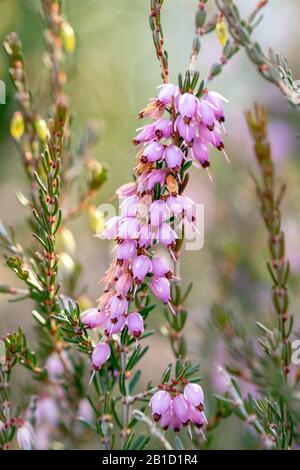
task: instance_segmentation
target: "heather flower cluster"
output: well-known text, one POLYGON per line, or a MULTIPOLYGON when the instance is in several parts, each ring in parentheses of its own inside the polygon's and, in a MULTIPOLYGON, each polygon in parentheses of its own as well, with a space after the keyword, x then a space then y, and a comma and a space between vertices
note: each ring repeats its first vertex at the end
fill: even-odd
POLYGON ((170 427, 173 431, 178 432, 183 426, 192 425, 199 429, 201 429, 206 421, 206 418, 204 412, 204 396, 203 391, 200 385, 193 383, 187 383, 184 388, 183 392, 179 392, 174 386, 168 388, 168 390, 160 390, 153 395, 150 402, 150 406, 152 410, 153 419, 157 422, 159 422, 163 429, 166 430, 170 427))
POLYGON ((99 301, 99 307, 83 312, 82 321, 87 328, 102 327, 108 342, 101 341, 95 348, 92 355, 92 364, 94 369, 99 369, 110 357, 109 339, 115 334, 120 333, 126 325, 130 334, 138 341, 144 330, 143 318, 139 312, 131 310, 130 305, 139 287, 148 280, 152 293, 175 313, 171 300, 171 283, 175 278, 170 261, 177 262, 176 242, 179 237, 175 229, 178 223, 190 223, 196 231, 195 222, 196 214, 194 201, 182 194, 184 189, 183 177, 185 168, 194 162, 199 162, 203 168, 209 168, 209 147, 212 146, 225 153, 220 127, 225 121, 221 95, 201 89, 200 98, 191 91, 183 93, 177 85, 167 83, 161 86, 157 98, 153 99, 139 114, 139 118, 148 117, 154 121, 140 129, 133 142, 139 149, 136 158, 135 181, 124 185, 118 189, 117 194, 120 200, 120 215, 113 217, 107 222, 104 232, 107 239, 115 239, 117 254, 106 273, 104 280, 104 292, 99 301), (157 255, 154 248, 159 244, 165 248, 170 259, 157 255))

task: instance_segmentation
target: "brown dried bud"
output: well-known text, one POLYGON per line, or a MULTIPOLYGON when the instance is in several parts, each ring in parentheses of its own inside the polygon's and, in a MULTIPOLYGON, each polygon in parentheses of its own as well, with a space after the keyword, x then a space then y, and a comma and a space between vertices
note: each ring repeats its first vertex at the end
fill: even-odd
POLYGON ((170 174, 170 175, 167 176, 166 181, 167 188, 169 192, 173 195, 174 194, 178 194, 178 190, 179 190, 177 181, 176 180, 174 176, 170 174))

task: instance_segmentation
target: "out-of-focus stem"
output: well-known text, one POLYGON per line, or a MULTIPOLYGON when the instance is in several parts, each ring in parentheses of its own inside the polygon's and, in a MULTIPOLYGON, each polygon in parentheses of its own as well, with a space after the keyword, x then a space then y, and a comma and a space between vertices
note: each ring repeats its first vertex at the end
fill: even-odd
POLYGON ((159 61, 161 69, 161 75, 164 83, 168 83, 169 79, 168 64, 168 57, 167 53, 164 48, 164 43, 163 32, 161 22, 161 11, 163 4, 164 0, 151 0, 151 12, 149 20, 152 32, 153 40, 156 52, 157 57, 159 61))
POLYGON ((274 166, 272 161, 270 144, 268 140, 268 116, 266 110, 259 105, 255 105, 254 110, 246 114, 249 129, 254 141, 254 149, 261 176, 261 182, 256 182, 257 193, 261 204, 261 211, 268 234, 268 242, 271 261, 268 265, 268 268, 273 281, 272 294, 272 298, 274 309, 277 314, 278 324, 278 329, 281 334, 282 352, 281 350, 282 369, 283 373, 287 379, 290 369, 290 344, 289 337, 292 331, 292 319, 289 315, 288 309, 289 301, 287 282, 289 271, 289 265, 285 255, 285 236, 281 226, 281 213, 280 206, 285 187, 284 184, 276 195, 275 184, 274 166))

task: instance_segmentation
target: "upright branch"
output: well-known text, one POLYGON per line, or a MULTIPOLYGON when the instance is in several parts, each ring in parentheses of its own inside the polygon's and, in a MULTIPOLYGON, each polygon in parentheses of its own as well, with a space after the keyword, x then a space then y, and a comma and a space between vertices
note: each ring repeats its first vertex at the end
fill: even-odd
POLYGON ((291 344, 289 338, 292 332, 293 318, 288 312, 289 300, 287 284, 289 272, 289 263, 286 259, 285 248, 285 236, 281 226, 281 203, 285 188, 284 184, 276 191, 274 167, 271 157, 271 151, 267 133, 268 117, 266 110, 259 105, 255 105, 254 110, 247 113, 247 121, 249 129, 254 141, 254 148, 257 161, 261 175, 261 181, 256 182, 257 193, 261 204, 261 211, 268 233, 268 243, 271 259, 268 263, 268 269, 273 282, 272 293, 272 299, 274 308, 277 315, 278 323, 278 327, 281 337, 281 350, 282 370, 286 378, 290 370, 291 352, 291 344))
POLYGON ((167 52, 164 47, 164 42, 162 26, 161 21, 161 11, 163 4, 164 0, 151 0, 151 13, 149 19, 150 23, 150 27, 152 31, 152 35, 157 57, 159 61, 161 69, 161 75, 164 83, 168 83, 169 79, 168 64, 168 56, 167 52))
POLYGON ((61 1, 49 0, 42 0, 42 4, 46 28, 44 35, 48 51, 47 61, 51 72, 51 89, 53 93, 53 98, 54 102, 61 99, 63 95, 63 88, 66 82, 66 73, 64 69, 64 58, 63 47, 69 52, 72 52, 75 46, 75 36, 72 28, 64 19, 62 15, 61 5, 61 1))
POLYGON ((206 8, 208 0, 199 0, 195 16, 195 33, 192 44, 192 51, 190 57, 190 62, 189 69, 192 75, 194 73, 197 59, 201 48, 201 38, 215 29, 216 27, 218 17, 215 13, 212 18, 207 20, 207 10, 206 8))

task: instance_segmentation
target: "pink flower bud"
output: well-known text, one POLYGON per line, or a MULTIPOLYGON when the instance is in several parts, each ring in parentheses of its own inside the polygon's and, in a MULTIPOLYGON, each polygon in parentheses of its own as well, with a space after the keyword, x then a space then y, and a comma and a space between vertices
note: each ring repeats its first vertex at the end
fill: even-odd
POLYGON ((64 367, 62 362, 57 354, 53 352, 47 359, 45 364, 45 368, 47 371, 48 377, 51 379, 56 379, 64 374, 64 367))
POLYGON ((81 320, 85 327, 91 329, 102 326, 105 323, 106 319, 106 314, 104 310, 100 310, 96 308, 90 308, 85 311, 81 313, 81 320))
POLYGON ((190 383, 185 386, 184 391, 184 396, 187 401, 192 405, 195 407, 199 407, 199 406, 203 407, 204 401, 204 394, 201 386, 197 384, 191 383, 190 383))
POLYGON ((168 303, 170 300, 170 284, 168 280, 164 277, 165 278, 159 278, 153 277, 150 284, 153 294, 160 300, 165 303, 168 303))
POLYGON ((189 404, 185 398, 181 393, 174 398, 172 405, 172 408, 174 413, 178 418, 181 422, 183 424, 187 424, 189 420, 189 416, 190 410, 189 404))
POLYGON ((169 83, 161 86, 159 91, 158 98, 159 102, 163 104, 164 106, 172 104, 172 100, 178 95, 179 91, 178 86, 169 83))
POLYGON ((168 392, 166 391, 160 390, 153 395, 150 401, 150 405, 152 410, 153 417, 155 421, 158 421, 162 415, 168 411, 171 405, 172 400, 168 392))
POLYGON ((175 127, 179 134, 187 143, 191 142, 195 135, 196 130, 194 121, 192 119, 188 122, 186 122, 184 118, 182 116, 178 116, 178 117, 175 122, 175 127))
POLYGON ((92 354, 92 365, 95 370, 96 370, 100 369, 103 365, 109 358, 111 354, 110 346, 106 343, 98 343, 95 347, 92 354))
POLYGON ((56 425, 59 419, 59 411, 57 403, 55 399, 48 396, 38 399, 35 412, 35 417, 39 425, 43 423, 50 424, 54 426, 56 425))
POLYGON ((139 338, 143 332, 144 330, 144 326, 143 317, 137 312, 133 312, 128 315, 127 320, 127 324, 128 330, 135 338, 139 338))
POLYGON ((95 420, 95 413, 88 399, 84 398, 80 400, 78 406, 77 416, 85 419, 85 421, 92 422, 92 424, 95 420))
POLYGON ((151 162, 155 162, 162 159, 164 152, 165 148, 162 144, 155 142, 151 142, 148 146, 144 148, 143 153, 141 159, 143 163, 151 162))
POLYGON ((136 249, 137 245, 135 240, 124 240, 118 247, 118 259, 121 260, 128 260, 134 257, 136 253, 136 249))
POLYGON ((165 150, 164 155, 164 157, 167 164, 168 168, 172 169, 178 167, 180 167, 184 158, 184 155, 180 149, 175 145, 171 145, 165 150))
POLYGON ((115 319, 126 313, 128 306, 128 302, 126 298, 120 298, 116 295, 114 295, 111 299, 109 306, 110 316, 111 319, 115 319))
POLYGON ((138 281, 143 281, 146 275, 150 272, 152 267, 151 262, 148 256, 144 255, 140 255, 135 258, 132 264, 132 270, 134 278, 140 280, 138 281))
POLYGON ((178 110, 182 117, 185 117, 192 118, 195 114, 199 101, 193 94, 189 93, 184 93, 184 94, 180 96, 178 103, 178 110))
POLYGON ((155 134, 158 139, 162 139, 163 138, 167 139, 170 138, 174 131, 173 127, 173 123, 170 119, 162 118, 155 123, 155 134))
POLYGON ((159 227, 168 217, 168 209, 164 200, 156 200, 151 204, 149 212, 150 212, 150 221, 152 226, 155 227, 159 227))
POLYGON ((104 332, 107 337, 109 337, 113 335, 122 331, 126 323, 126 319, 124 315, 121 315, 113 322, 110 318, 108 319, 105 325, 104 332))
POLYGON ((166 276, 169 277, 169 275, 172 275, 172 271, 163 257, 155 257, 151 260, 152 266, 152 272, 154 276, 158 278, 166 276))

